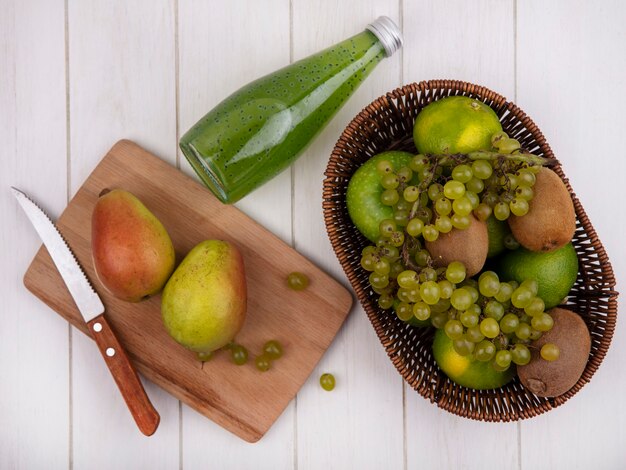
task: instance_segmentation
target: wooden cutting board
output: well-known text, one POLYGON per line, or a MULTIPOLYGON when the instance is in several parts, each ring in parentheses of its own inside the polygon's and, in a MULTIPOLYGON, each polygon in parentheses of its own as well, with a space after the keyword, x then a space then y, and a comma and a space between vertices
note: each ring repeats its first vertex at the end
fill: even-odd
MULTIPOLYGON (((202 185, 132 142, 123 140, 113 147, 87 179, 58 220, 57 225, 104 303, 107 317, 139 372, 197 411, 249 442, 258 441, 283 411, 311 373, 343 323, 352 305, 351 293, 289 246, 233 206, 223 205, 202 185), (201 364, 194 355, 171 339, 163 327, 160 312, 160 295, 139 303, 127 303, 110 296, 97 281, 91 258, 91 213, 99 193, 106 188, 123 188, 135 194, 163 223, 172 238, 179 262, 192 247, 205 239, 222 239, 235 242, 244 257, 248 289, 248 311, 245 325, 235 340, 248 348, 251 357, 245 366, 233 365, 226 351, 221 351, 211 361, 201 364), (254 367, 253 359, 268 339, 278 339, 283 345, 285 353, 268 372, 262 373, 254 367), (300 293, 288 289, 285 276, 292 271, 302 271, 310 278, 310 286, 300 293)), ((29 290, 84 333, 90 334, 46 249, 42 246, 25 274, 24 283, 29 290)))

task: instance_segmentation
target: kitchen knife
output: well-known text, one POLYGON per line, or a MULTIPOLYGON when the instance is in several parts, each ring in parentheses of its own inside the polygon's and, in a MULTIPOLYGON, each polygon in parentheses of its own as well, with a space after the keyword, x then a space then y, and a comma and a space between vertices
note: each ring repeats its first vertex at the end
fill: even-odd
POLYGON ((94 339, 137 425, 142 433, 149 436, 155 432, 160 422, 160 417, 150 401, 137 374, 104 315, 105 308, 99 297, 90 284, 74 255, 58 230, 44 211, 37 206, 28 196, 12 186, 12 191, 41 238, 66 285, 78 309, 85 320, 94 339))

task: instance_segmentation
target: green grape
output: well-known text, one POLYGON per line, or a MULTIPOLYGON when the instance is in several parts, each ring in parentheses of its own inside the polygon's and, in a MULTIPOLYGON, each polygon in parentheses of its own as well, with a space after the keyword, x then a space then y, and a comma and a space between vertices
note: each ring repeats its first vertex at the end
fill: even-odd
POLYGON ((420 219, 425 223, 423 224, 428 224, 432 218, 432 211, 430 208, 426 207, 420 207, 416 213, 416 217, 420 219))
POLYGON ((503 316, 499 323, 501 331, 506 334, 510 334, 514 332, 518 328, 519 324, 519 317, 513 313, 508 313, 503 316))
POLYGON ((243 346, 238 344, 232 344, 231 348, 230 346, 231 360, 237 365, 242 365, 246 363, 248 358, 248 353, 247 349, 243 346))
POLYGON ((501 153, 510 154, 514 151, 520 148, 520 142, 515 139, 510 138, 506 138, 498 141, 498 149, 501 153))
POLYGON ((214 356, 215 352, 213 351, 210 351, 206 352, 198 352, 197 355, 198 360, 202 362, 207 362, 211 360, 214 356))
POLYGON ((389 285, 383 288, 372 287, 372 290, 379 295, 388 294, 390 294, 393 286, 389 285))
POLYGON ((503 303, 509 301, 513 292, 513 288, 510 283, 504 282, 500 282, 498 292, 493 296, 497 301, 503 303))
POLYGON ((454 284, 460 284, 466 277, 466 268, 461 262, 457 261, 453 261, 447 266, 445 276, 447 280, 454 284))
POLYGON ((495 361, 495 358, 494 361, 491 362, 491 365, 494 370, 498 372, 503 372, 509 369, 510 367, 510 363, 508 366, 504 367, 499 366, 495 361))
POLYGON ((434 305, 439 301, 440 297, 440 292, 439 285, 434 281, 426 281, 420 285, 420 293, 422 300, 426 303, 430 305, 434 305))
POLYGON ((466 310, 461 313, 459 317, 460 322, 467 328, 478 325, 479 320, 479 316, 474 311, 470 310, 466 310))
POLYGON ((401 288, 400 287, 396 293, 396 297, 402 302, 410 303, 409 294, 409 289, 401 288))
POLYGON ((478 283, 480 293, 486 297, 494 297, 498 293, 500 286, 498 275, 492 271, 485 271, 480 275, 478 283))
POLYGON ((499 366, 504 368, 508 368, 512 360, 512 353, 507 350, 499 350, 495 355, 495 363, 499 366))
POLYGON ((389 281, 388 276, 379 274, 375 272, 372 272, 369 276, 369 281, 372 287, 379 288, 385 288, 389 283, 389 281))
POLYGON ((554 361, 559 359, 560 354, 560 350, 558 346, 552 343, 546 343, 541 347, 540 354, 543 359, 547 361, 554 361))
POLYGON ((532 318, 531 323, 532 327, 537 330, 543 332, 549 331, 553 327, 554 321, 550 314, 546 313, 542 313, 532 318))
POLYGON ((391 308, 393 305, 394 300, 392 296, 388 294, 382 294, 378 299, 378 306, 384 310, 391 308))
POLYGON ((425 268, 420 271, 419 278, 420 282, 433 281, 437 280, 437 273, 435 269, 431 268, 425 268))
POLYGON ((460 164, 453 168, 451 173, 452 179, 458 181, 462 183, 467 183, 472 179, 473 175, 472 168, 468 165, 464 164, 460 164))
POLYGON ((397 190, 395 189, 387 189, 382 192, 381 196, 381 200, 382 204, 389 206, 392 206, 396 204, 399 200, 399 195, 397 190))
POLYGON ((450 309, 451 305, 449 299, 446 299, 440 298, 440 300, 435 304, 430 307, 431 308, 431 312, 442 312, 447 314, 447 313, 450 309))
POLYGON ((374 270, 375 273, 382 275, 388 275, 390 271, 390 265, 391 267, 389 260, 385 258, 381 258, 376 264, 374 270))
POLYGON ((462 282, 462 286, 465 287, 469 286, 475 289, 478 289, 478 281, 472 278, 467 278, 462 282))
POLYGON ((400 320, 404 321, 408 321, 413 315, 412 309, 410 305, 411 304, 409 304, 405 302, 401 302, 396 305, 395 310, 396 314, 400 320))
POLYGON ((431 322, 432 326, 438 329, 442 329, 448 320, 448 316, 447 312, 432 312, 432 308, 431 310, 431 322))
POLYGON ((493 318, 486 318, 481 321, 480 326, 480 330, 483 335, 488 338, 495 338, 500 332, 499 323, 493 318))
MULTIPOLYGON (((511 191, 518 187, 517 177, 515 175, 510 173, 506 173, 505 175, 501 177, 499 181, 501 186, 511 191)), ((507 200, 508 203, 511 200, 507 200)), ((511 198, 512 200, 512 195, 511 198)))
POLYGON ((403 227, 407 226, 409 217, 409 212, 406 210, 395 210, 393 216, 393 220, 398 226, 402 226, 403 227))
POLYGON ((435 201, 439 199, 443 194, 443 187, 442 185, 438 183, 434 183, 429 186, 427 192, 428 196, 430 200, 435 201))
POLYGON ((438 283, 440 290, 440 295, 441 299, 450 299, 451 296, 455 288, 453 283, 446 279, 439 281, 438 283))
POLYGON ((458 339, 462 337, 464 328, 460 321, 456 320, 448 320, 444 326, 444 330, 447 336, 451 339, 458 339))
POLYGON ((531 328, 531 333, 529 338, 531 341, 535 341, 537 340, 542 336, 542 332, 531 328))
POLYGON ((481 180, 485 180, 489 178, 492 174, 493 170, 492 166, 489 161, 483 160, 475 160, 472 164, 472 169, 473 175, 477 178, 481 180))
POLYGON ((528 305, 524 309, 525 313, 532 317, 534 317, 544 312, 545 308, 545 304, 543 300, 539 297, 534 297, 528 305))
POLYGON ((450 214, 452 210, 452 204, 450 200, 444 197, 444 198, 437 199, 434 204, 435 211, 441 216, 450 214))
POLYGON ((483 202, 481 202, 474 210, 474 214, 478 219, 482 221, 486 221, 491 215, 492 211, 491 207, 483 202))
POLYGON ((404 267, 401 263, 397 262, 398 263, 393 263, 391 266, 390 272, 388 276, 393 279, 396 279, 399 274, 404 271, 404 267))
POLYGON ((414 287, 416 288, 409 289, 408 292, 408 298, 411 303, 417 302, 421 300, 419 289, 418 287, 414 287))
POLYGON ((415 238, 417 238, 422 232, 424 225, 423 221, 422 220, 417 218, 414 218, 409 221, 407 227, 406 225, 406 230, 409 235, 415 238))
POLYGON ((509 337, 503 334, 501 334, 496 337, 493 340, 494 345, 498 351, 499 350, 507 349, 509 344, 509 337))
POLYGON ((397 275, 397 282, 400 287, 408 289, 418 286, 418 277, 416 272, 412 270, 406 270, 397 275))
POLYGON ((466 283, 463 287, 466 291, 470 293, 471 298, 472 302, 473 303, 477 302, 479 298, 479 291, 475 288, 473 284, 466 283))
POLYGON ((268 371, 271 367, 271 356, 270 358, 266 353, 260 355, 255 358, 255 365, 258 370, 262 372, 268 371))
POLYGON ((386 246, 388 246, 389 242, 389 239, 381 236, 381 237, 378 238, 376 242, 376 247, 379 248, 386 246))
POLYGON ((515 336, 521 340, 525 340, 529 339, 531 333, 531 329, 528 323, 522 322, 520 322, 516 330, 515 331, 515 336))
POLYGON ((438 217, 435 220, 435 228, 441 233, 448 233, 453 229, 451 219, 447 216, 443 215, 438 217))
POLYGON ((509 216, 510 215, 510 211, 509 207, 506 203, 502 202, 498 202, 494 207, 493 209, 493 213, 497 220, 503 221, 506 220, 509 216))
POLYGON ((393 172, 393 167, 391 164, 388 160, 379 160, 381 161, 377 162, 376 167, 377 171, 383 176, 392 172, 393 172))
POLYGON ((400 199, 396 205, 396 210, 407 211, 411 209, 412 205, 403 199, 400 199))
POLYGON ((375 246, 369 245, 362 250, 362 256, 369 255, 374 255, 376 252, 377 251, 375 246))
POLYGON ((471 222, 470 216, 466 215, 453 214, 451 218, 452 223, 453 227, 458 228, 456 229, 464 230, 468 228, 470 226, 471 222))
POLYGON ((475 348, 475 343, 474 343, 463 337, 452 340, 453 348, 458 354, 462 356, 466 356, 471 355, 475 348))
POLYGON ((468 309, 472 303, 472 295, 467 289, 463 287, 455 290, 452 294, 450 300, 452 306, 458 310, 464 311, 468 309))
MULTIPOLYGON (((514 191, 506 191, 499 196, 499 201, 509 206, 510 202, 515 198, 515 194, 514 191)), ((510 211, 510 206, 509 209, 510 211)))
POLYGON ((463 196, 453 200, 452 207, 453 211, 458 215, 465 216, 469 215, 472 210, 472 204, 470 200, 465 196, 463 196))
POLYGON ((531 358, 531 355, 528 347, 522 344, 517 344, 511 349, 511 354, 512 362, 518 365, 525 365, 529 363, 531 358))
POLYGON ((427 265, 430 259, 430 255, 428 251, 424 249, 417 251, 414 256, 416 262, 418 266, 422 267, 427 265))
POLYGON ((509 137, 504 131, 500 131, 495 133, 494 133, 491 138, 491 143, 497 150, 499 147, 501 142, 509 137))
POLYGON ((379 226, 379 230, 380 234, 384 237, 390 237, 393 232, 397 230, 397 226, 393 219, 385 219, 380 222, 379 226))
POLYGON ((538 282, 534 279, 532 279, 528 278, 530 279, 526 279, 519 285, 530 289, 533 295, 537 295, 538 291, 538 282))
POLYGON ((504 307, 498 302, 494 300, 489 300, 486 304, 484 308, 484 312, 486 317, 492 318, 499 321, 503 318, 504 312, 504 307))
POLYGON ((396 247, 400 247, 404 242, 404 233, 400 231, 396 231, 392 232, 389 238, 389 242, 392 246, 396 247))
POLYGON ((388 189, 396 189, 399 185, 399 181, 400 183, 398 176, 392 173, 388 173, 388 174, 383 175, 381 179, 381 184, 383 188, 388 189))
POLYGON ((488 362, 494 357, 496 353, 496 349, 493 343, 487 340, 484 340, 475 345, 474 354, 475 359, 484 362, 488 362))
POLYGON ((436 240, 437 240, 438 236, 439 236, 439 232, 435 226, 431 224, 429 224, 424 226, 422 233, 422 235, 426 241, 432 242, 436 240))
POLYGON ((516 189, 515 194, 516 198, 521 199, 528 201, 532 200, 534 196, 534 190, 530 187, 522 186, 520 186, 516 189))
POLYGON ((336 382, 335 383, 335 378, 332 374, 328 373, 325 373, 320 376, 320 380, 319 381, 322 388, 326 391, 331 391, 335 388, 336 382))
POLYGON ((399 169, 396 174, 397 174, 401 182, 406 182, 410 181, 413 175, 413 174, 412 170, 408 167, 407 168, 406 166, 399 169))
POLYGON ((480 329, 480 326, 476 325, 478 326, 469 327, 465 333, 465 337, 469 340, 475 343, 482 341, 485 337, 482 333, 480 329))
POLYGON ((484 189, 484 181, 476 177, 473 177, 471 180, 466 183, 466 191, 470 191, 476 194, 477 194, 481 193, 484 189))
POLYGON ((399 250, 395 247, 387 245, 383 247, 379 248, 379 252, 380 256, 386 257, 389 261, 395 261, 400 258, 399 257, 399 250))
POLYGON ((489 207, 493 209, 499 199, 497 195, 493 192, 487 192, 483 194, 482 201, 483 203, 488 205, 489 207))
POLYGON ((533 187, 536 181, 536 175, 531 171, 527 169, 522 169, 517 172, 518 182, 520 187, 533 187))
POLYGON ((283 353, 283 349, 281 344, 276 340, 269 340, 264 344, 263 349, 263 353, 267 355, 272 360, 282 357, 283 353))
MULTIPOLYGON (((300 272, 293 272, 288 274, 287 279, 287 283, 289 288, 293 290, 298 291, 302 290, 308 287, 309 283, 308 277, 304 274, 300 272)), ((365 261, 365 256, 361 261, 361 265, 369 271, 373 271, 377 260, 375 256, 369 255, 365 261)))
POLYGON ((531 301, 534 296, 533 292, 529 288, 525 286, 521 286, 514 290, 511 296, 511 301, 514 306, 518 308, 525 308, 531 301))
POLYGON ((513 215, 518 216, 522 216, 527 214, 529 210, 529 206, 528 202, 524 199, 518 198, 514 198, 509 204, 510 211, 513 215))
POLYGON ((520 245, 518 241, 514 238, 512 234, 507 234, 503 240, 504 247, 510 250, 516 250, 520 245))
POLYGON ((428 158, 423 155, 415 155, 409 164, 410 169, 416 172, 420 172, 426 168, 430 165, 428 158))
POLYGON ((449 199, 456 199, 462 197, 465 193, 465 185, 459 181, 451 180, 444 185, 444 195, 449 199))
POLYGON ((429 305, 424 302, 416 302, 413 306, 413 313, 414 317, 421 321, 424 321, 430 318, 431 313, 431 309, 429 305))
POLYGON ((480 202, 480 200, 477 194, 469 190, 467 190, 465 195, 465 199, 466 198, 470 201, 472 209, 473 210, 477 208, 480 202))
POLYGON ((420 194, 418 189, 416 186, 410 185, 412 186, 408 186, 404 189, 403 194, 404 199, 408 202, 415 202, 418 198, 420 194))
MULTIPOLYGON (((377 261, 375 256, 369 253, 368 253, 361 258, 361 262, 360 263, 363 268, 368 271, 373 271, 377 261)), ((289 280, 289 276, 288 275, 287 281, 290 289, 292 284, 289 280)), ((294 289, 297 290, 299 289, 294 289)))

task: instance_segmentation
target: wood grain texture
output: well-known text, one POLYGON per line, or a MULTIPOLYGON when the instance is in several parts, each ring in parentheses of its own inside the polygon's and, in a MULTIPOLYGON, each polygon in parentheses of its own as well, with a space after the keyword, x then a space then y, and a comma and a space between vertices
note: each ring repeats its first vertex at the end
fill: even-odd
POLYGON ((41 241, 9 190, 9 185, 20 187, 39 199, 51 214, 58 215, 67 203, 66 151, 65 62, 63 1, 2 2, 0 8, 0 138, 2 143, 0 181, 0 292, 2 303, 0 310, 0 468, 67 468, 70 462, 69 337, 67 324, 29 294, 22 284, 22 276, 41 241))
MULTIPOLYGON (((341 326, 352 303, 351 293, 301 255, 232 206, 224 206, 206 189, 161 160, 129 141, 122 141, 115 145, 90 176, 56 223, 104 302, 108 319, 138 370, 144 375, 187 404, 245 440, 254 442, 264 434, 284 409, 313 369, 341 326), (279 339, 287 353, 270 373, 262 374, 250 364, 237 369, 224 353, 204 364, 198 361, 195 354, 178 345, 167 333, 160 318, 160 295, 139 303, 128 303, 114 298, 99 285, 91 262, 90 239, 90 212, 103 188, 124 188, 137 196, 167 228, 180 260, 193 246, 206 239, 224 239, 233 242, 240 250, 245 261, 248 292, 248 312, 245 325, 235 340, 253 352, 259 351, 269 338, 279 339), (285 276, 296 269, 305 273, 312 283, 306 290, 296 293, 287 288, 285 276), (236 233, 229 229, 238 226, 236 233)), ((30 290, 84 332, 86 327, 71 301, 46 251, 41 249, 25 276, 25 283, 30 290)))
POLYGON ((150 401, 136 372, 123 347, 120 343, 105 316, 101 314, 87 323, 88 328, 123 397, 140 431, 147 436, 152 436, 157 429, 160 421, 160 416, 150 401))
MULTIPOLYGON (((179 134, 183 134, 202 116, 228 95, 252 80, 287 64, 290 58, 289 0, 277 0, 258 2, 221 0, 209 2, 198 0, 180 2, 178 11, 179 91, 179 134), (243 32, 236 35, 235 30, 243 32)), ((255 446, 244 445, 239 438, 221 429, 214 423, 187 407, 183 407, 181 428, 183 443, 181 458, 185 468, 205 468, 209 461, 219 462, 223 468, 288 469, 293 465, 295 448, 294 437, 295 399, 288 406, 266 435, 255 446)), ((286 171, 239 202, 236 206, 286 242, 291 244, 291 171, 286 171)), ((184 156, 180 153, 180 170, 197 178, 184 156)))
MULTIPOLYGON (((484 0, 473 2, 471 8, 464 3, 452 0, 438 1, 405 1, 403 23, 405 36, 404 59, 404 81, 408 83, 439 78, 468 80, 489 87, 513 100, 514 90, 514 16, 513 1, 484 0)), ((405 384, 406 398, 405 404, 407 468, 420 466, 432 469, 475 468, 485 464, 489 468, 515 468, 519 467, 518 452, 518 425, 514 423, 488 424, 467 420, 438 409, 405 384)))
MULTIPOLYGON (((174 0, 105 1, 101 0, 79 1, 67 0, 69 117, 70 127, 70 193, 74 194, 110 147, 121 138, 131 138, 175 163, 176 144, 175 39, 174 0)), ((169 469, 179 464, 179 401, 153 384, 145 382, 146 390, 161 417, 159 432, 148 439, 138 432, 113 380, 97 349, 87 337, 73 330, 72 336, 73 420, 73 464, 77 468, 149 467, 155 469, 169 469), (101 405, 94 407, 94 400, 101 405)))
MULTIPOLYGON (((623 279, 626 274, 626 249, 622 240, 626 227, 623 204, 623 176, 626 171, 626 164, 616 146, 623 132, 626 103, 626 56, 624 52, 626 11, 622 1, 587 2, 558 0, 551 2, 518 2, 518 104, 528 112, 539 125, 568 176, 572 185, 610 256, 618 283, 617 290, 624 293, 623 279)), ((521 459, 523 469, 563 468, 574 469, 602 468, 607 469, 623 468, 626 457, 626 406, 622 396, 626 381, 623 364, 626 360, 624 324, 619 319, 609 352, 590 383, 568 402, 552 412, 521 424, 521 459)))
MULTIPOLYGON (((301 470, 324 468, 372 468, 399 469, 403 467, 402 381, 387 357, 360 305, 353 311, 337 339, 298 396, 297 419, 297 467, 301 470), (337 381, 336 388, 329 394, 319 386, 319 376, 326 372, 334 373, 337 381)), ((336 140, 346 125, 360 109, 379 95, 400 85, 401 53, 381 62, 294 166, 294 232, 296 247, 320 264, 346 281, 326 234, 321 206, 323 173, 336 140)), ((319 2, 293 1, 293 59, 298 60, 364 30, 367 24, 382 14, 399 21, 398 1, 360 1, 358 5, 348 2, 323 1, 319 2)))

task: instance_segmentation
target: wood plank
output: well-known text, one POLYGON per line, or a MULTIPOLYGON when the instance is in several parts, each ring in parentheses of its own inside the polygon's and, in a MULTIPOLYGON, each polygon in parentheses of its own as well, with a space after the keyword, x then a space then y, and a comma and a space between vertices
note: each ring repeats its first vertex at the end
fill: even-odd
MULTIPOLYGON (((155 2, 144 0, 135 2, 114 1, 68 2, 70 112, 71 190, 74 194, 102 157, 117 140, 124 137, 133 138, 149 149, 167 157, 173 164, 176 153, 174 0, 155 2)), ((73 330, 73 434, 74 444, 73 463, 78 468, 173 468, 179 464, 179 402, 152 383, 144 383, 147 393, 162 417, 159 429, 153 437, 146 438, 137 429, 95 345, 81 333, 73 330)))
MULTIPOLYGON (((626 249, 622 241, 626 226, 620 205, 623 200, 623 176, 626 171, 626 165, 616 143, 623 132, 623 111, 626 107, 626 56, 623 51, 626 40, 626 5, 620 1, 591 2, 551 1, 518 2, 518 101, 540 127, 563 167, 608 253, 618 280, 626 276, 626 249)), ((626 386, 623 365, 626 360, 626 351, 622 346, 626 340, 624 329, 618 327, 607 356, 591 381, 575 396, 560 407, 535 419, 523 422, 521 428, 522 453, 521 458, 523 468, 558 468, 578 469, 623 467, 626 456, 623 444, 626 440, 626 407, 621 392, 626 386)))
POLYGON ((11 185, 24 189, 40 199, 45 207, 54 215, 59 214, 67 202, 64 13, 63 1, 45 1, 25 2, 3 1, 0 18, 0 140, 3 146, 0 177, 2 228, 0 232, 0 293, 3 305, 0 311, 0 425, 0 468, 68 468, 70 423, 69 396, 69 337, 67 324, 29 294, 22 284, 22 275, 41 241, 9 191, 11 185))
MULTIPOLYGON (((289 0, 274 0, 267 2, 222 0, 217 2, 192 1, 180 2, 178 11, 179 91, 179 130, 181 135, 203 115, 228 95, 250 81, 289 63, 289 0)), ((219 461, 222 468, 269 468, 274 469, 291 468, 294 457, 294 431, 295 407, 292 401, 267 434, 253 446, 247 445, 235 436, 218 428, 216 424, 185 405, 182 415, 182 434, 183 438, 182 459, 185 468, 205 468, 208 461, 219 461)), ((287 243, 291 243, 291 173, 286 171, 238 203, 238 207, 287 243)), ((180 166, 183 171, 197 178, 184 156, 180 153, 180 166)))
MULTIPOLYGON (((452 0, 439 1, 404 2, 404 18, 403 23, 406 43, 404 50, 404 81, 408 83, 439 78, 464 80, 486 86, 514 100, 514 13, 512 1, 481 0, 473 3, 471 9, 464 3, 452 0)), ((499 424, 481 423, 458 417, 439 409, 406 385, 406 421, 407 467, 446 468, 475 468, 481 464, 489 468, 518 468, 518 425, 514 423, 499 424)))
MULTIPOLYGON (((403 465, 402 380, 387 357, 361 307, 357 306, 335 342, 298 395, 297 410, 297 469, 336 468, 373 468, 400 469, 403 465), (335 390, 329 393, 320 388, 319 377, 324 372, 334 373, 337 383, 335 390)), ((372 100, 400 84, 401 56, 397 54, 383 61, 296 163, 294 169, 294 233, 296 247, 321 265, 347 282, 328 240, 323 220, 321 200, 323 174, 332 149, 338 137, 352 117, 372 100)), ((293 1, 293 46, 294 60, 300 59, 364 30, 367 24, 383 14, 399 20, 398 1, 360 1, 357 8, 354 3, 327 1, 317 2, 293 1)))
MULTIPOLYGON (((90 176, 59 219, 57 223, 104 303, 108 320, 139 371, 190 406, 242 438, 253 443, 264 434, 292 399, 336 334, 351 306, 352 298, 347 290, 297 252, 234 207, 221 204, 207 189, 130 141, 122 141, 115 145, 90 176), (258 351, 269 338, 279 339, 287 352, 270 372, 262 374, 250 362, 246 367, 236 368, 224 353, 207 363, 200 363, 195 354, 179 345, 168 335, 160 318, 160 295, 136 304, 113 298, 97 281, 91 260, 91 212, 102 188, 125 188, 143 201, 167 228, 180 259, 198 243, 207 239, 229 240, 239 248, 244 259, 248 290, 248 312, 245 324, 235 339, 253 352, 258 351), (311 283, 307 289, 297 293, 288 288, 284 276, 297 268, 308 275, 311 283), (305 311, 306 315, 293 314, 305 311)), ((40 250, 24 279, 28 288, 85 333, 86 327, 45 250, 40 250)))

